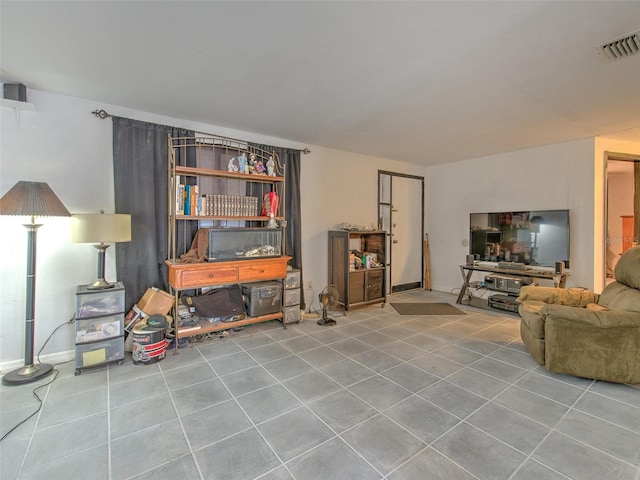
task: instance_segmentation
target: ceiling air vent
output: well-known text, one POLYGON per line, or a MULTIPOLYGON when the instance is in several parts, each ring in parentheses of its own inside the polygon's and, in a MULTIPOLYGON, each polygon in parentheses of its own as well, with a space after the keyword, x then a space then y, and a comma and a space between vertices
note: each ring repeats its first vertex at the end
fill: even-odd
POLYGON ((635 55, 640 53, 640 32, 636 32, 622 38, 614 40, 605 44, 596 47, 597 51, 604 60, 610 62, 618 59, 635 55))

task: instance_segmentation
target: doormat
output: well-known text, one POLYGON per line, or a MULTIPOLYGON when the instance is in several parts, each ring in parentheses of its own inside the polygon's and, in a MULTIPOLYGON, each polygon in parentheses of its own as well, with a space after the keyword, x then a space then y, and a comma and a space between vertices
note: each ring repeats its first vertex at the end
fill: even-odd
POLYGON ((398 313, 402 315, 466 315, 465 312, 447 303, 437 303, 430 302, 426 303, 390 303, 398 313))

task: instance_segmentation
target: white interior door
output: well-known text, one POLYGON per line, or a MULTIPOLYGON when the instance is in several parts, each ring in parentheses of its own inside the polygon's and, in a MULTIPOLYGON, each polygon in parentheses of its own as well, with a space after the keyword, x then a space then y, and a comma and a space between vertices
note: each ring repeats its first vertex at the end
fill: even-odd
POLYGON ((407 177, 392 175, 391 180, 391 268, 391 292, 412 288, 417 288, 422 285, 423 273, 423 241, 422 237, 423 223, 423 179, 407 177))

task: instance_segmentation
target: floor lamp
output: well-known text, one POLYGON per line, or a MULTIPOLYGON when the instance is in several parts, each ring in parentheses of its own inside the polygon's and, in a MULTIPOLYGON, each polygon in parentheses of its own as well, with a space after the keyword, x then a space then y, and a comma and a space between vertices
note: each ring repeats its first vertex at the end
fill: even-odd
POLYGON ((42 224, 35 224, 35 217, 46 216, 70 216, 70 213, 47 184, 43 182, 34 182, 20 181, 0 199, 0 215, 25 216, 31 217, 31 223, 23 224, 27 231, 27 260, 26 283, 25 346, 24 366, 8 373, 2 378, 2 383, 6 385, 24 384, 35 381, 49 374, 54 366, 50 364, 34 364, 35 291, 36 271, 36 243, 37 231, 42 224))

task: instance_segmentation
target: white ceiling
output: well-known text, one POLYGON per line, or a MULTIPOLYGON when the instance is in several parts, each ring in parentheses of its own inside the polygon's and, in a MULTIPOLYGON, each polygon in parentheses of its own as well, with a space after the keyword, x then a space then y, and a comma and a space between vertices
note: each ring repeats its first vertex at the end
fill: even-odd
POLYGON ((56 92, 179 118, 275 136, 299 142, 428 165, 471 158, 598 135, 640 142, 640 55, 607 63, 601 60, 593 47, 640 30, 640 2, 604 1, 503 1, 343 2, 337 1, 259 2, 168 1, 158 2, 85 1, 0 1, 2 79, 24 83, 29 88, 56 92))

